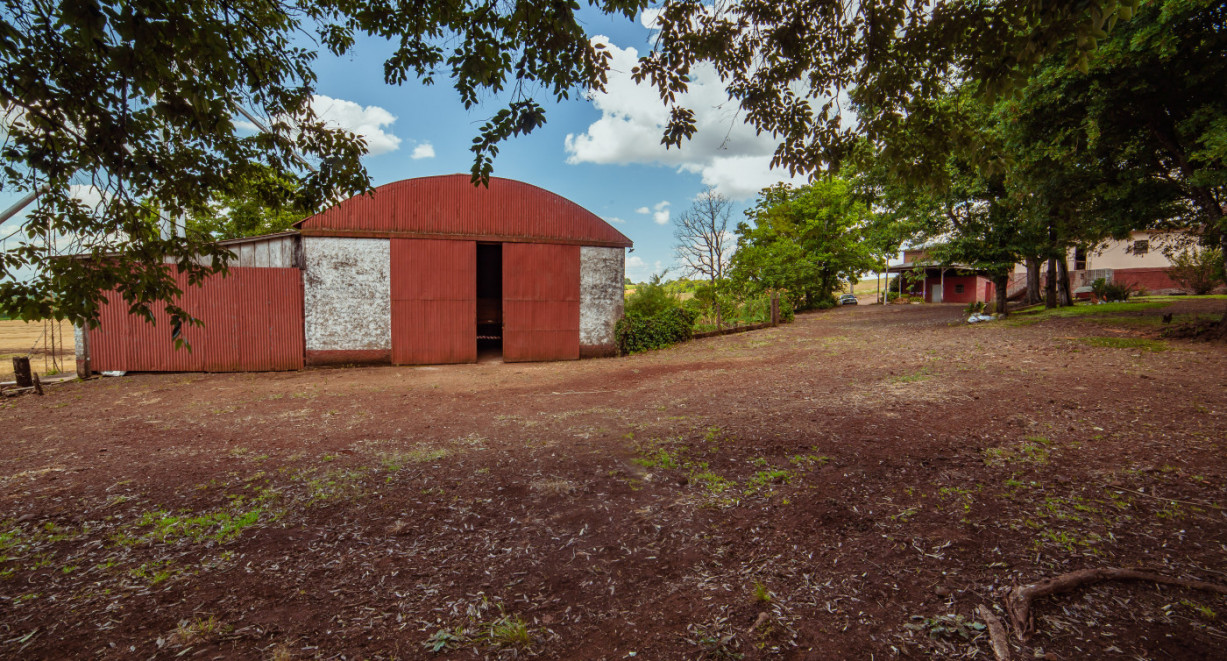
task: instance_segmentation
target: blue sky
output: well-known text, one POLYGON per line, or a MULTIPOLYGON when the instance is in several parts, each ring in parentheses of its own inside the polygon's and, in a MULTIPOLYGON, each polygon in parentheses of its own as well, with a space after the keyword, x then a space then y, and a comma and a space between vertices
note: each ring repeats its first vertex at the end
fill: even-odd
MULTIPOLYGON (((681 101, 696 112, 699 130, 694 139, 680 149, 665 150, 658 142, 667 111, 652 89, 629 81, 636 56, 652 46, 651 14, 632 21, 587 10, 580 13, 589 34, 606 42, 615 59, 607 94, 554 103, 545 94, 532 95, 547 108, 547 124, 530 135, 504 142, 494 165, 494 175, 525 181, 569 198, 615 225, 636 243, 627 261, 628 276, 637 281, 674 264, 672 222, 708 184, 735 200, 734 225, 762 187, 790 177, 767 167, 775 142, 745 125, 711 69, 696 71, 691 93, 681 101)), ((397 87, 384 84, 382 64, 392 47, 381 39, 365 38, 341 59, 322 52, 316 66, 318 77, 316 111, 337 124, 366 135, 371 151, 364 161, 375 185, 421 176, 469 172, 472 160, 468 148, 480 125, 501 106, 495 97, 467 112, 446 77, 430 87, 413 80, 397 87)), ((6 207, 19 195, 7 191, 0 195, 0 204, 6 207)), ((0 230, 5 235, 19 219, 14 218, 0 230)), ((682 275, 675 266, 670 277, 682 275)))

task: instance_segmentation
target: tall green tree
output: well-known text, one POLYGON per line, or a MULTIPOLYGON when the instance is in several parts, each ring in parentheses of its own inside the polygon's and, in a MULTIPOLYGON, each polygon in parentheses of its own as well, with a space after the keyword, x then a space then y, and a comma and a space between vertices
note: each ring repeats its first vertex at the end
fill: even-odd
POLYGON ((763 1, 709 4, 701 0, 665 0, 655 21, 661 30, 653 50, 642 59, 634 75, 653 84, 672 108, 663 143, 676 146, 696 131, 695 113, 677 102, 679 92, 686 90, 696 66, 712 64, 751 124, 780 140, 772 164, 805 174, 846 159, 863 135, 876 141, 894 131, 899 120, 925 113, 929 100, 948 92, 953 79, 964 78, 978 82, 977 92, 988 99, 1017 88, 1042 58, 1070 38, 1081 46, 1069 59, 1080 64, 1118 20, 1130 18, 1139 0, 1013 0, 1005 3, 982 0, 878 0, 850 3, 840 0, 763 1), (875 108, 877 112, 847 114, 848 99, 861 108, 875 108))
POLYGON ((796 309, 806 309, 830 303, 842 280, 856 281, 858 275, 877 266, 877 257, 863 238, 865 230, 873 219, 869 207, 854 195, 847 181, 830 177, 798 188, 785 184, 778 184, 762 191, 754 207, 745 213, 754 223, 741 222, 737 228, 737 249, 733 256, 729 274, 734 286, 752 294, 768 291, 779 292, 788 297, 796 309))
POLYGON ((249 179, 241 182, 241 186, 218 194, 208 203, 204 211, 194 215, 187 220, 186 231, 203 233, 206 237, 216 240, 233 239, 286 231, 296 222, 310 216, 313 210, 299 203, 295 197, 300 185, 297 180, 266 168, 262 173, 258 171, 249 179))

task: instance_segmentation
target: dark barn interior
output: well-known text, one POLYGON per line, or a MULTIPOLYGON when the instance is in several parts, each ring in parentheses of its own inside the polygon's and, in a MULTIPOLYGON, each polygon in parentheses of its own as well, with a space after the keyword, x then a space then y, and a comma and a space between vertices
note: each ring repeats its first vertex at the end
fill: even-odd
POLYGON ((477 346, 478 360, 501 358, 502 350, 502 301, 503 297, 502 278, 502 244, 479 243, 476 247, 476 268, 477 346))

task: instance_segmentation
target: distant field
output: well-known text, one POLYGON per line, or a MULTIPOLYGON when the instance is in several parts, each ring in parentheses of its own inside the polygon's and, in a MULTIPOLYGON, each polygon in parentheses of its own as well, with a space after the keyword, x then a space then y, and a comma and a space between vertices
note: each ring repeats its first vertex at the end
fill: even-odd
MULTIPOLYGON (((31 367, 34 372, 45 374, 51 370, 51 359, 47 352, 48 348, 47 336, 50 326, 41 322, 27 322, 12 320, 0 320, 0 381, 11 380, 13 375, 12 364, 12 357, 31 355, 31 367)), ((60 357, 62 370, 76 369, 73 360, 75 347, 72 324, 60 321, 60 329, 64 346, 56 351, 60 357)))

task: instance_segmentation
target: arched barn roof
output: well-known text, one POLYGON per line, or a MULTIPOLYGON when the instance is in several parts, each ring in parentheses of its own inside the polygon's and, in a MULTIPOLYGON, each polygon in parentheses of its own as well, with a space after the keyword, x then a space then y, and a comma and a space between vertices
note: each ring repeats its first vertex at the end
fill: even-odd
POLYGON ((373 194, 352 197, 325 211, 295 223, 304 236, 405 237, 458 239, 499 242, 530 242, 615 247, 629 247, 634 244, 624 235, 597 216, 572 201, 538 187, 520 181, 491 177, 488 187, 474 187, 468 175, 456 174, 403 180, 377 187, 373 194))

